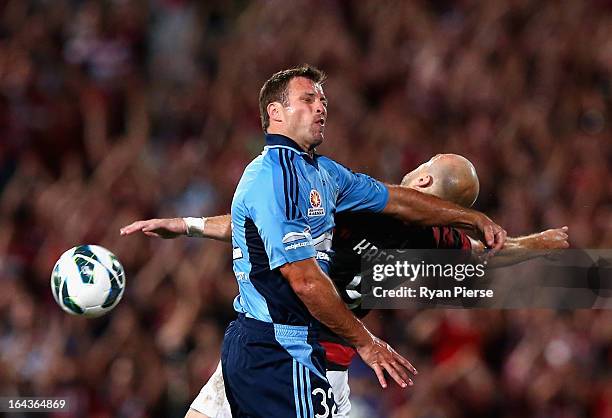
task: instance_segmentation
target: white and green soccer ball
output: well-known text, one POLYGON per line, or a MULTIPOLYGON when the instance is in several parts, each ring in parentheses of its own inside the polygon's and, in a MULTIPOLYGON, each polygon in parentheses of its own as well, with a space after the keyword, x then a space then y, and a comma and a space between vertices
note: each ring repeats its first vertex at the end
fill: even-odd
POLYGON ((95 317, 103 315, 113 309, 119 302, 123 295, 125 287, 125 274, 122 266, 114 254, 101 246, 93 245, 81 245, 64 252, 54 266, 51 276, 51 287, 54 298, 60 307, 70 314, 88 317, 95 317))

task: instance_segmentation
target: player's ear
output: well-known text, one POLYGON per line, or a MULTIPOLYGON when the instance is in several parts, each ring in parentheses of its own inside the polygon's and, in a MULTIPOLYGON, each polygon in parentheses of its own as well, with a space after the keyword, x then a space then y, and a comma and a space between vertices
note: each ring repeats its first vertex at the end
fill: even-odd
POLYGON ((267 110, 269 117, 269 119, 274 121, 277 122, 282 122, 283 118, 283 107, 281 103, 279 102, 272 102, 267 105, 267 110))
POLYGON ((423 174, 418 176, 415 183, 417 188, 425 188, 430 187, 433 183, 433 178, 431 175, 427 174, 423 174))

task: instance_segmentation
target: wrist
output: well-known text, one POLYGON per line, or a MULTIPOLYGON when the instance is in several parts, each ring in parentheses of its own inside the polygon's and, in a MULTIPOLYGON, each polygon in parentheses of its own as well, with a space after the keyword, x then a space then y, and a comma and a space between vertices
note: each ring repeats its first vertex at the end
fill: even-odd
POLYGON ((207 218, 203 217, 186 217, 182 219, 185 224, 185 234, 189 237, 202 237, 204 233, 204 229, 206 224, 207 218))
POLYGON ((373 334, 371 334, 369 330, 362 325, 363 327, 363 334, 359 336, 358 340, 354 343, 355 347, 359 350, 360 349, 368 346, 372 344, 373 343, 375 338, 373 334))
POLYGON ((472 209, 467 209, 464 217, 467 228, 476 231, 480 231, 483 221, 486 216, 480 212, 472 209))

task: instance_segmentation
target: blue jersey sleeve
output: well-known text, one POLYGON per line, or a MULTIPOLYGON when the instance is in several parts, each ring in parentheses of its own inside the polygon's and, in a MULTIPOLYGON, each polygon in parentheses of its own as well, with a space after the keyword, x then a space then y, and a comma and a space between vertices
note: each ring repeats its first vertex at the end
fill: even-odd
POLYGON ((290 262, 299 261, 316 256, 316 252, 313 246, 309 226, 297 203, 297 194, 292 192, 291 183, 284 173, 279 170, 269 170, 257 180, 260 187, 254 188, 248 197, 248 208, 249 216, 253 221, 263 242, 265 250, 269 260, 269 266, 271 270, 290 262))
POLYGON ((328 166, 335 176, 339 188, 336 208, 337 212, 350 211, 362 211, 381 212, 387 204, 389 195, 387 187, 379 181, 367 175, 360 173, 355 173, 338 163, 330 159, 325 159, 328 166))

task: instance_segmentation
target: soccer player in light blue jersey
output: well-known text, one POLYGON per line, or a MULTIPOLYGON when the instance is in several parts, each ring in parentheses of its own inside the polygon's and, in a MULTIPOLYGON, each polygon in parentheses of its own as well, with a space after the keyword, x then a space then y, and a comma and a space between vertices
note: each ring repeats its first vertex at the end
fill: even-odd
POLYGON ((233 268, 241 292, 233 304, 239 316, 226 330, 222 351, 223 371, 227 395, 234 417, 297 417, 332 416, 335 406, 329 384, 325 377, 324 353, 317 340, 317 330, 321 323, 354 345, 365 363, 373 368, 382 386, 386 387, 385 371, 403 388, 412 383, 408 373, 416 373, 414 367, 387 344, 374 336, 345 306, 327 275, 335 211, 365 211, 385 213, 406 221, 426 225, 448 225, 474 229, 482 234, 486 243, 495 251, 503 247, 506 232, 483 214, 402 187, 385 185, 363 174, 356 174, 330 159, 316 154, 315 147, 323 142, 328 103, 321 87, 325 76, 314 67, 304 66, 275 73, 264 85, 260 94, 260 111, 267 142, 263 152, 247 166, 236 190, 232 204, 232 220, 233 268))

